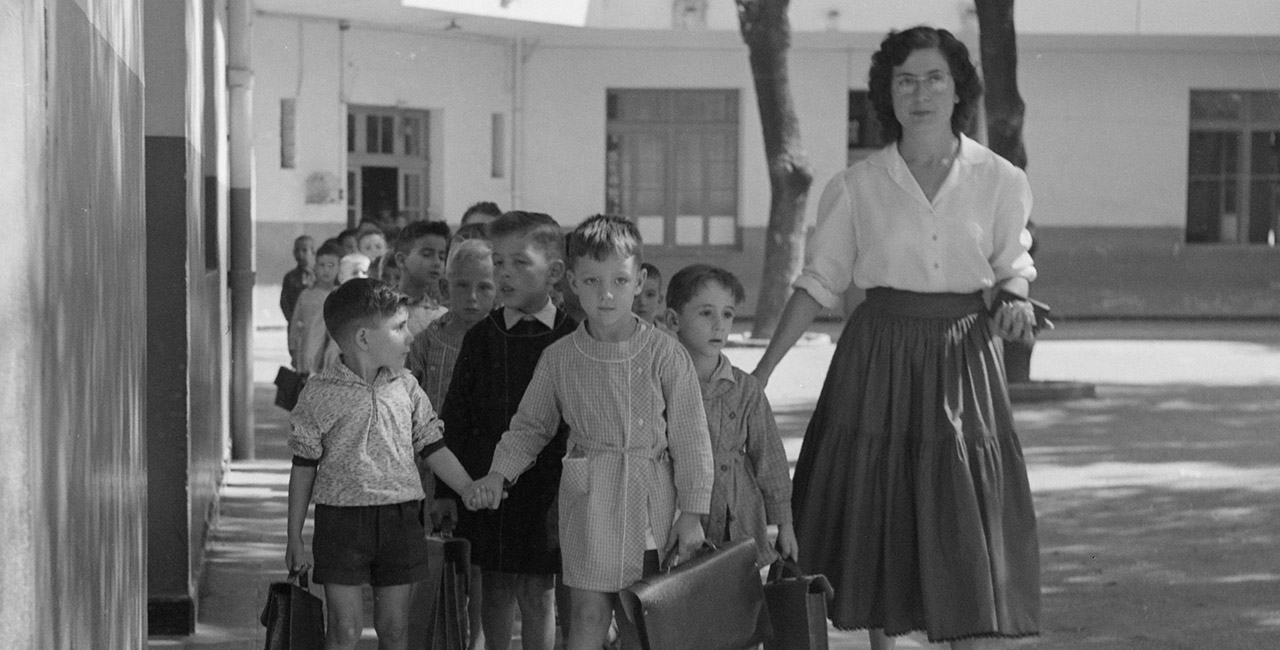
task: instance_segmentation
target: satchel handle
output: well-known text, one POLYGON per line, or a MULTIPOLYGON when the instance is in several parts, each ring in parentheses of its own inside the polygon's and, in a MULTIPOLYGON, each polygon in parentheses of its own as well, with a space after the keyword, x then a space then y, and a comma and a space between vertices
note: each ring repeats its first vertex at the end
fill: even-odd
POLYGON ((767 583, 774 584, 785 578, 805 579, 810 583, 809 593, 824 593, 826 600, 833 600, 835 593, 826 576, 820 574, 807 576, 795 561, 787 558, 780 558, 771 564, 767 579, 767 583))
MULTIPOLYGON (((679 553, 678 548, 667 554, 660 567, 660 571, 666 573, 671 571, 676 565, 675 560, 679 558, 679 553)), ((709 541, 704 540, 702 544, 690 559, 696 558, 718 550, 715 544, 709 541)))
POLYGON ((309 571, 305 569, 290 571, 288 575, 288 581, 292 582, 296 581, 301 588, 309 590, 309 571))

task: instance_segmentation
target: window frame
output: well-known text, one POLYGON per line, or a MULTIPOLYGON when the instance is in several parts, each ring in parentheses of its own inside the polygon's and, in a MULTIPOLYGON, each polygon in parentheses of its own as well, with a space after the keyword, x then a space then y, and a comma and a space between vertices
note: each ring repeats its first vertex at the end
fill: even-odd
POLYGON ((741 251, 743 243, 741 217, 743 183, 742 179, 741 94, 738 88, 608 88, 606 92, 605 199, 606 210, 636 221, 639 226, 641 217, 662 216, 663 236, 661 243, 645 241, 656 248, 684 253, 741 251), (700 159, 703 213, 696 215, 683 214, 679 207, 679 144, 688 135, 728 137, 730 141, 724 149, 732 154, 732 187, 718 190, 709 186, 710 166, 716 162, 707 157, 705 149, 700 159), (661 140, 662 209, 660 215, 638 214, 627 207, 631 194, 636 191, 631 179, 621 178, 629 164, 621 159, 627 153, 614 150, 614 139, 637 135, 656 136, 661 140), (727 117, 715 120, 683 119, 676 108, 683 97, 686 101, 690 95, 719 96, 726 100, 727 117), (614 119, 612 107, 626 94, 634 95, 649 94, 662 104, 661 116, 651 119, 614 119), (697 244, 681 244, 676 241, 681 218, 700 217, 700 238, 697 244), (714 219, 726 217, 733 218, 732 242, 710 244, 714 219), (729 214, 709 214, 710 194, 715 191, 732 193, 732 208, 729 214), (615 191, 610 177, 615 170, 619 176, 615 191))
MULTIPOLYGON (((1188 97, 1188 125, 1185 209, 1183 242, 1189 245, 1202 246, 1275 246, 1275 240, 1280 234, 1280 216, 1273 216, 1270 226, 1271 241, 1249 241, 1254 199, 1252 189, 1254 182, 1270 180, 1280 184, 1280 171, 1264 174, 1253 172, 1253 135, 1259 132, 1280 132, 1280 114, 1260 118, 1261 106, 1255 110, 1253 101, 1255 96, 1269 94, 1280 95, 1280 90, 1248 89, 1190 89, 1188 97), (1223 241, 1221 237, 1223 212, 1206 217, 1220 229, 1212 241, 1191 240, 1193 221, 1204 221, 1205 217, 1193 213, 1194 205, 1192 193, 1194 182, 1218 182, 1220 187, 1230 182, 1235 182, 1234 201, 1237 218, 1235 241, 1223 241), (1197 134, 1224 134, 1236 134, 1235 172, 1197 173, 1192 171, 1193 141, 1197 134), (1240 115, 1234 116, 1196 116, 1197 95, 1241 95, 1240 115)), ((1223 202, 1224 195, 1220 194, 1219 205, 1223 202)))

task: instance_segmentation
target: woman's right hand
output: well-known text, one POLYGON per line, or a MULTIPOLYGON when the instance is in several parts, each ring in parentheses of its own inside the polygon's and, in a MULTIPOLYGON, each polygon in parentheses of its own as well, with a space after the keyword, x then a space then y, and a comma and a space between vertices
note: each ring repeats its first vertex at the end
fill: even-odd
POLYGON ((762 388, 766 387, 773 370, 773 366, 767 366, 762 360, 751 373, 761 384, 762 388))
POLYGON ((301 539, 293 540, 288 540, 285 560, 286 566, 290 573, 295 573, 303 571, 310 571, 314 565, 314 561, 311 554, 307 551, 305 543, 301 539))

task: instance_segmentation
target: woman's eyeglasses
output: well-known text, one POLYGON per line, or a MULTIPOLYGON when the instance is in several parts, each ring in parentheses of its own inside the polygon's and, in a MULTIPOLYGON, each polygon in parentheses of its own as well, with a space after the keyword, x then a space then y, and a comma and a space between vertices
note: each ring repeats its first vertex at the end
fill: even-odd
POLYGON ((921 86, 930 93, 939 93, 946 89, 951 78, 949 74, 941 71, 937 71, 924 75, 916 75, 905 73, 895 75, 892 81, 892 87, 895 94, 902 95, 914 95, 921 86))

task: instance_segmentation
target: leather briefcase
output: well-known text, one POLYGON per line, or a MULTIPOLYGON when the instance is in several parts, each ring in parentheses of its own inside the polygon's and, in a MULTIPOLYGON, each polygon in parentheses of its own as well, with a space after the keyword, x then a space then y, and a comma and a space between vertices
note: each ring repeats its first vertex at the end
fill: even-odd
POLYGON ((765 598, 773 628, 773 637, 765 642, 765 650, 828 650, 827 601, 834 597, 834 591, 824 575, 805 575, 793 561, 778 560, 771 566, 768 579, 764 587, 765 598))
POLYGON ((267 602, 260 616, 261 623, 266 627, 265 650, 319 650, 323 648, 325 639, 323 601, 309 591, 309 579, 307 571, 290 574, 287 582, 272 583, 269 588, 267 602))
POLYGON ((619 593, 622 610, 637 629, 643 650, 741 650, 754 647, 770 636, 771 628, 759 574, 756 568, 756 548, 754 540, 747 539, 729 543, 718 549, 708 544, 709 550, 667 571, 637 581, 619 593))

